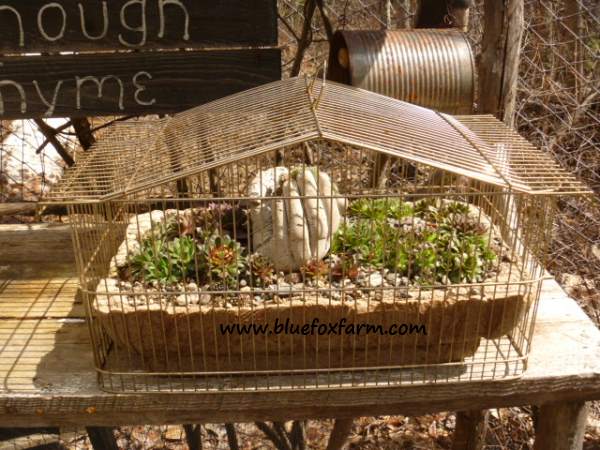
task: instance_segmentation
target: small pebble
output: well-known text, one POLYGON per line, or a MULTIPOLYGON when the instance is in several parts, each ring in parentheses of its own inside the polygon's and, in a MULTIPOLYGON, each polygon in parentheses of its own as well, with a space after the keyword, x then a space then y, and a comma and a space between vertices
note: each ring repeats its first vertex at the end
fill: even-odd
POLYGON ((366 281, 366 285, 370 287, 378 287, 382 286, 384 282, 383 277, 380 273, 376 272, 374 272, 367 277, 366 281))
POLYGON ((210 294, 201 294, 199 298, 199 304, 203 305, 207 305, 211 304, 211 302, 212 298, 210 294))
POLYGON ((293 272, 291 273, 286 275, 285 277, 285 281, 294 284, 301 282, 302 278, 300 274, 295 272, 293 272))
POLYGON ((175 304, 178 306, 187 306, 188 304, 188 297, 187 299, 185 295, 179 295, 175 300, 175 304))

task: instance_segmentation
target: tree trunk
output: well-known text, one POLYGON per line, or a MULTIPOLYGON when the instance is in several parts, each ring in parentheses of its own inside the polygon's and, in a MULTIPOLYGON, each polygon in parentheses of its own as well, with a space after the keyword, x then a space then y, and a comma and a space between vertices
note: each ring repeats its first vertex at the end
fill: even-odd
POLYGON ((584 55, 584 51, 580 38, 583 33, 583 18, 580 4, 578 0, 564 0, 565 4, 563 30, 562 40, 568 43, 566 59, 569 61, 570 65, 567 70, 568 82, 573 89, 573 97, 578 103, 586 94, 583 89, 584 73, 584 67, 583 63, 584 55))

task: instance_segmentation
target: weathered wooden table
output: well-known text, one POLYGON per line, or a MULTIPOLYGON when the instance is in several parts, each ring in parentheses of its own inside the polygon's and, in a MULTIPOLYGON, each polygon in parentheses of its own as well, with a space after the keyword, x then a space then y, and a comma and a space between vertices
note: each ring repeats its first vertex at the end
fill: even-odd
POLYGON ((529 368, 522 378, 510 381, 476 382, 393 387, 340 389, 320 391, 301 390, 293 391, 141 395, 103 393, 97 387, 88 333, 84 319, 84 308, 77 295, 77 285, 69 232, 67 225, 0 226, 0 427, 71 426, 110 426, 130 424, 170 424, 318 418, 348 418, 361 416, 394 414, 417 415, 439 411, 474 411, 488 408, 524 405, 541 405, 538 421, 536 447, 545 450, 578 448, 585 422, 585 400, 600 399, 600 332, 577 305, 555 282, 546 282, 542 296, 529 368))

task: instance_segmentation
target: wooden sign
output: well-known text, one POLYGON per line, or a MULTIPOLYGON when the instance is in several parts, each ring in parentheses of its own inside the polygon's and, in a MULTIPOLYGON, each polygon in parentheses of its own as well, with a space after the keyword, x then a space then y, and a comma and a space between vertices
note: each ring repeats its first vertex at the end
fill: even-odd
POLYGON ((251 49, 245 50, 192 51, 172 52, 148 52, 128 54, 103 54, 60 56, 0 57, 0 117, 7 118, 120 115, 136 115, 178 112, 218 98, 281 78, 280 49, 251 49))
POLYGON ((6 55, 0 58, 0 118, 69 117, 112 115, 139 115, 177 112, 243 90, 281 78, 281 52, 277 47, 277 0, 0 0, 0 53, 6 55))
POLYGON ((0 0, 0 53, 20 53, 94 50, 169 49, 234 46, 277 46, 277 13, 275 0, 43 0, 0 0))

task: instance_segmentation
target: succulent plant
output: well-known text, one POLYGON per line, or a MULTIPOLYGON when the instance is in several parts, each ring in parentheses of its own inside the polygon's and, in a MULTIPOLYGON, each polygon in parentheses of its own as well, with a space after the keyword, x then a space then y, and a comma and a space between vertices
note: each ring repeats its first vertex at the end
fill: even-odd
POLYGON ((374 199, 362 198, 353 202, 349 209, 349 214, 354 217, 379 221, 387 219, 400 219, 411 216, 414 212, 411 204, 402 201, 396 198, 386 198, 374 199))
POLYGON ((483 223, 481 223, 467 215, 460 215, 452 215, 446 222, 446 226, 455 230, 460 233, 466 234, 483 235, 489 230, 483 223))
POLYGON ((313 259, 308 262, 301 268, 301 272, 307 277, 316 280, 326 279, 329 276, 331 268, 329 263, 320 259, 313 259))
POLYGON ((272 262, 266 257, 258 253, 254 253, 249 258, 248 265, 254 284, 260 286, 267 286, 273 279, 275 272, 272 262))
MULTIPOLYGON (((384 268, 424 284, 482 282, 492 268, 497 255, 491 250, 488 239, 489 228, 469 215, 469 206, 459 202, 441 202, 436 199, 423 200, 413 205, 404 206, 398 201, 360 199, 350 206, 351 216, 335 235, 331 251, 338 256, 351 257, 359 264, 378 269, 384 268), (410 218, 409 226, 403 225, 410 218), (415 218, 419 220, 419 227, 416 223, 415 218)), ((338 276, 345 268, 334 267, 334 276, 338 276)))
POLYGON ((191 209, 186 211, 178 217, 179 227, 179 232, 180 236, 195 236, 196 232, 197 224, 197 213, 191 209))
POLYGON ((222 288, 227 289, 236 287, 240 274, 243 273, 246 267, 246 258, 244 254, 244 250, 238 242, 234 240, 228 235, 223 235, 215 233, 207 237, 202 247, 202 262, 207 274, 209 280, 216 284, 216 288, 222 288))
POLYGON ((158 239, 152 236, 142 241, 139 251, 130 258, 129 265, 131 275, 134 280, 149 283, 155 282, 164 285, 176 283, 185 279, 194 273, 195 261, 197 250, 197 246, 194 240, 188 237, 176 238, 170 241, 163 239, 158 239))

